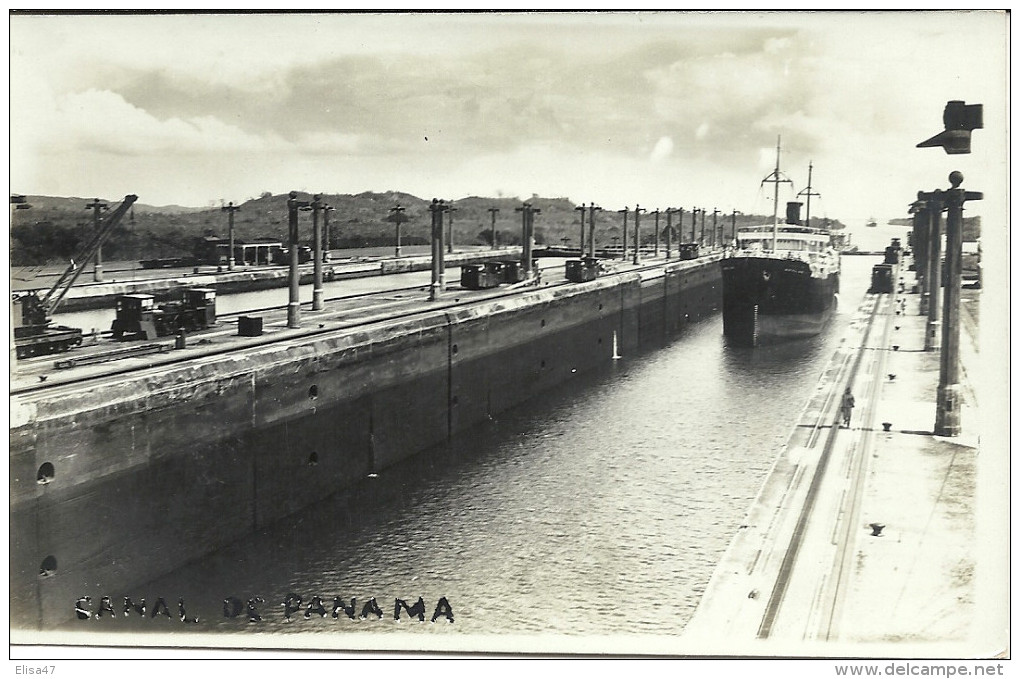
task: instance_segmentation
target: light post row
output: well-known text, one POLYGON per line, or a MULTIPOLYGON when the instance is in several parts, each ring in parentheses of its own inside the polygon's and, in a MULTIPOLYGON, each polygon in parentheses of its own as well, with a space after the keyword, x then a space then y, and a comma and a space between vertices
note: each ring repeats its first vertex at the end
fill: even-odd
MULTIPOLYGON (((311 212, 313 225, 313 290, 312 311, 324 309, 323 263, 327 261, 332 244, 329 228, 329 213, 336 209, 325 203, 321 194, 314 194, 311 201, 298 200, 298 193, 292 190, 288 197, 288 244, 290 264, 288 314, 288 328, 299 328, 301 316, 299 293, 299 212, 311 212), (321 229, 319 218, 321 212, 322 216, 321 229)), ((432 282, 430 288, 430 299, 439 299, 445 290, 445 254, 452 253, 454 207, 452 201, 434 198, 428 209, 432 216, 432 282), (444 225, 444 215, 449 215, 449 223, 444 225)), ((522 214, 522 268, 526 278, 533 278, 532 254, 534 243, 534 217, 542 211, 526 201, 514 211, 522 214)), ((596 216, 604 209, 593 202, 574 207, 580 215, 580 253, 594 259, 596 216), (587 213, 587 236, 585 231, 587 213)), ((651 212, 655 217, 654 253, 657 257, 661 235, 659 218, 663 211, 666 216, 666 259, 672 258, 673 218, 676 214, 682 243, 684 209, 670 207, 663 210, 657 208, 651 212)), ((633 210, 627 206, 617 211, 623 215, 622 257, 626 259, 629 247, 628 230, 628 215, 634 214, 633 263, 640 264, 640 215, 649 211, 637 204, 633 210)), ((228 215, 229 243, 228 270, 234 271, 236 261, 234 216, 241 208, 231 202, 220 209, 228 215)), ((385 219, 395 225, 395 256, 401 256, 401 225, 409 220, 405 207, 395 204, 385 219)), ((691 240, 705 243, 705 208, 692 209, 691 240), (701 239, 697 239, 697 214, 702 216, 701 239)), ((491 206, 488 210, 491 217, 490 235, 493 250, 497 247, 496 216, 501 209, 491 206)), ((95 211, 95 218, 98 223, 100 210, 108 207, 97 199, 86 207, 95 211)), ((713 245, 722 239, 715 235, 719 209, 713 209, 713 245)), ((96 262, 97 281, 101 275, 101 262, 96 262)), ((733 210, 734 230, 736 215, 743 213, 733 210)), ((614 246, 621 238, 613 237, 614 246)))
MULTIPOLYGON (((919 247, 914 247, 915 267, 921 290, 920 313, 927 316, 925 351, 941 351, 939 378, 936 394, 935 435, 951 437, 961 434, 960 335, 960 318, 964 202, 982 200, 984 194, 961 189, 964 178, 961 172, 953 170, 948 176, 950 189, 929 192, 919 191, 909 210, 914 217, 914 240, 919 247), (940 291, 943 287, 941 241, 942 233, 941 214, 944 210, 946 214, 945 290, 941 306, 939 302, 940 291)), ((944 131, 915 145, 920 148, 941 146, 947 155, 970 154, 971 131, 983 128, 983 105, 953 100, 946 103, 943 113, 944 131)))

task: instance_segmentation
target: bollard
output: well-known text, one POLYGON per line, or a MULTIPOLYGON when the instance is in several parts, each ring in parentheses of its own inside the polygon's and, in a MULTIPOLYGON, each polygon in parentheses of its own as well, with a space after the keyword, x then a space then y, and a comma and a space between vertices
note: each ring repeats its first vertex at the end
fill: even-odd
POLYGON ((883 524, 875 523, 871 523, 867 525, 872 531, 871 536, 880 537, 882 531, 886 526, 883 524))
POLYGON ((187 343, 185 330, 183 328, 178 331, 175 340, 175 349, 185 349, 187 343))
POLYGON ((886 432, 890 432, 891 430, 892 423, 890 422, 884 422, 882 423, 883 431, 886 432))

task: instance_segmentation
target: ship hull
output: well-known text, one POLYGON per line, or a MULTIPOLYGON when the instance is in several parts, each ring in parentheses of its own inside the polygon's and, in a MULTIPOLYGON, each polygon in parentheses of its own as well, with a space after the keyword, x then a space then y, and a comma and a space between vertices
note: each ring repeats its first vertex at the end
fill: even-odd
POLYGON ((812 276, 809 265, 799 260, 762 257, 734 257, 721 260, 723 287, 723 312, 724 334, 731 344, 746 346, 754 346, 819 334, 825 327, 834 309, 839 286, 839 272, 832 272, 826 277, 812 276))

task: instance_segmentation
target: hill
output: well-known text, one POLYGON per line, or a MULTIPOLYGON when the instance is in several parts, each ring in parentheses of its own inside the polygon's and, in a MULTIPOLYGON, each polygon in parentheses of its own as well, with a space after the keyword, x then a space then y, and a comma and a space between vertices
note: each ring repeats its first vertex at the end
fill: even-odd
MULTIPOLYGON (((131 260, 190 255, 196 238, 214 235, 227 236, 228 216, 219 206, 209 208, 157 207, 137 203, 103 246, 105 260, 131 260)), ((323 194, 321 200, 334 209, 329 214, 330 248, 371 247, 394 244, 395 226, 386 220, 394 206, 401 206, 409 220, 401 226, 401 241, 405 244, 428 244, 432 222, 428 207, 431 200, 396 191, 350 194, 323 194)), ((70 260, 92 230, 92 213, 85 208, 92 199, 69 197, 28 196, 29 209, 13 211, 11 236, 11 264, 18 266, 70 260)), ((520 244, 521 236, 520 199, 471 196, 453 202, 452 220, 454 244, 491 244, 493 207, 499 244, 520 244)), ((287 196, 267 193, 239 204, 235 217, 235 238, 247 240, 263 237, 285 241, 288 230, 287 196)), ((579 215, 575 204, 565 198, 546 198, 534 195, 527 200, 541 212, 535 216, 536 244, 579 245, 579 215)), ((596 219, 596 242, 605 243, 622 236, 622 215, 607 208, 596 219)), ((299 213, 299 226, 302 244, 311 244, 313 220, 308 212, 299 213)), ((654 213, 644 213, 641 218, 643 242, 652 241, 655 221, 654 213)), ((755 215, 736 215, 736 225, 760 223, 768 218, 755 215)), ((721 212, 716 223, 730 235, 732 216, 721 212)), ((685 241, 691 238, 691 213, 685 212, 682 227, 685 241)), ((628 217, 628 233, 633 234, 633 212, 628 217)), ((300 192, 297 199, 311 201, 312 195, 300 192)), ((704 225, 710 230, 713 218, 708 214, 704 225)), ((660 228, 665 228, 665 214, 659 215, 660 228)), ((120 199, 104 201, 113 209, 120 199)), ((674 232, 681 228, 674 217, 674 232)), ((834 220, 831 225, 838 228, 842 224, 834 220)), ((696 231, 700 235, 700 217, 696 231)))

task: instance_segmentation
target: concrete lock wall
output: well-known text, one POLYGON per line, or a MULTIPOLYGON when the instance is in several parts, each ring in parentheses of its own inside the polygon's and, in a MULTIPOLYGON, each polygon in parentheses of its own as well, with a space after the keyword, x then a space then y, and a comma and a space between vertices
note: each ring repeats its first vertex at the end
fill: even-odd
POLYGON ((438 311, 413 319, 377 323, 360 330, 273 343, 199 362, 184 363, 159 372, 128 375, 112 383, 39 393, 16 402, 11 432, 11 625, 20 628, 47 628, 70 620, 77 597, 122 593, 241 538, 409 456, 435 446, 540 392, 612 359, 614 334, 620 353, 664 339, 687 323, 719 309, 721 296, 718 265, 703 261, 668 264, 649 273, 619 275, 577 285, 535 290, 453 311, 438 311))

